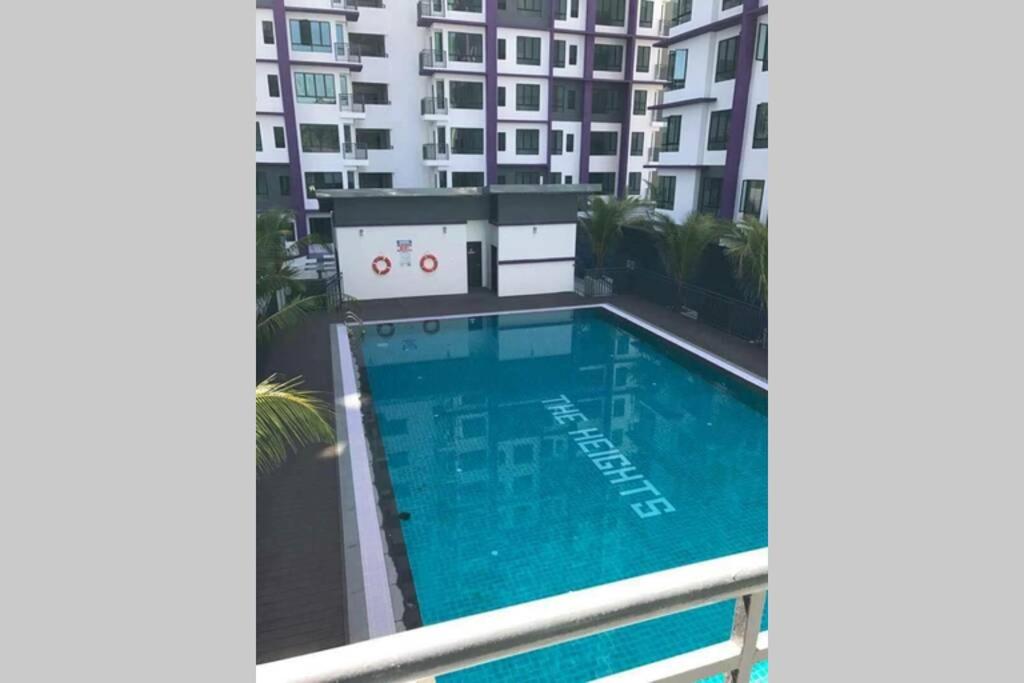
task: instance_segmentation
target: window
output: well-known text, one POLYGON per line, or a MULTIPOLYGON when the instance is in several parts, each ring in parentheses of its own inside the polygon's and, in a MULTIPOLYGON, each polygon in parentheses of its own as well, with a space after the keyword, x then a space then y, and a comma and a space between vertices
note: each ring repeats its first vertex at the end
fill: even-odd
POLYGON ((722 5, 722 9, 723 11, 738 7, 742 5, 743 0, 723 0, 722 5))
POLYGON ((760 103, 756 107, 752 147, 756 149, 768 148, 768 103, 760 103))
POLYGON ((560 20, 565 20, 567 17, 567 0, 558 0, 556 11, 556 18, 560 20))
POLYGON ((290 196, 290 177, 287 175, 281 175, 278 177, 279 183, 279 188, 281 196, 290 196))
POLYGON ((355 171, 348 171, 346 175, 348 184, 348 188, 352 189, 357 187, 356 180, 355 171))
POLYGON ((761 212, 764 188, 764 180, 744 180, 742 188, 741 214, 759 217, 761 212))
POLYGON ((593 131, 591 134, 591 156, 606 156, 617 154, 618 133, 614 131, 593 131))
POLYGON ((378 129, 360 128, 355 130, 355 138, 358 146, 364 146, 368 149, 391 149, 390 129, 378 129))
POLYGON ((555 40, 554 44, 555 46, 554 66, 564 68, 566 64, 566 42, 563 40, 555 40))
POLYGON ((669 4, 668 9, 668 14, 670 26, 675 26, 686 22, 691 19, 692 11, 692 0, 678 0, 669 4))
POLYGON ((507 0, 497 0, 498 6, 497 4, 498 9, 502 10, 506 10, 507 8, 507 0))
POLYGON ((483 109, 483 84, 479 82, 469 82, 451 81, 449 84, 450 106, 453 108, 468 109, 483 109))
POLYGON ((562 174, 559 172, 551 172, 549 175, 548 180, 546 184, 562 184, 562 174))
POLYGON ((329 243, 332 239, 333 228, 331 216, 311 216, 308 218, 309 228, 309 234, 318 236, 325 242, 329 243))
POLYGON ((285 140, 285 132, 283 126, 275 126, 273 130, 275 145, 276 148, 282 149, 286 147, 285 140))
POLYGON ((329 22, 291 19, 290 24, 291 44, 293 50, 300 51, 323 52, 331 52, 331 26, 329 22))
POLYGON ((335 153, 340 152, 339 134, 337 125, 313 124, 300 124, 300 135, 302 151, 309 152, 335 153))
POLYGON ((336 100, 334 75, 329 74, 295 72, 296 101, 300 103, 334 104, 336 100))
POLYGON ((565 176, 565 184, 573 184, 573 176, 569 175, 565 176))
POLYGON ((441 170, 438 174, 438 188, 447 188, 448 184, 447 171, 441 170))
POLYGON ((516 132, 516 153, 534 155, 539 153, 539 131, 530 129, 518 129, 516 132))
POLYGON ((642 27, 649 28, 653 26, 654 6, 653 0, 641 0, 639 11, 639 26, 642 27))
POLYGON ((578 46, 574 44, 569 46, 569 65, 576 65, 577 63, 578 46))
POLYGON ((265 196, 269 195, 269 187, 266 172, 257 170, 256 175, 256 192, 257 196, 265 196))
POLYGON ((336 172, 307 172, 305 175, 305 181, 308 198, 315 198, 315 190, 336 189, 343 189, 343 174, 336 172))
POLYGON ((274 45, 274 33, 272 21, 263 21, 262 26, 263 42, 270 45, 274 45))
POLYGON ((452 152, 455 154, 471 154, 476 155, 483 154, 483 128, 452 128, 452 152))
POLYGON ((674 208, 676 180, 676 176, 658 176, 656 185, 655 200, 657 208, 670 210, 674 208))
POLYGON ((644 132, 632 132, 631 137, 630 156, 643 156, 644 140, 644 132))
POLYGON ((632 195, 637 195, 641 194, 641 184, 642 174, 639 172, 630 172, 627 177, 627 194, 632 195))
POLYGON ((506 132, 497 132, 497 147, 498 151, 506 151, 506 132))
POLYGON ((598 44, 594 44, 594 71, 619 71, 622 69, 624 48, 620 45, 598 44))
POLYGON ((670 72, 668 77, 669 83, 668 89, 679 89, 685 87, 686 73, 687 69, 688 53, 687 49, 671 50, 669 56, 669 68, 670 72))
POLYGON ((681 115, 675 115, 666 117, 666 127, 664 140, 662 146, 662 151, 669 152, 678 152, 681 138, 681 115))
POLYGON ((728 143, 728 132, 731 116, 731 110, 711 112, 707 149, 710 150, 725 150, 728 143))
POLYGON ((504 107, 506 102, 505 93, 505 87, 499 87, 498 92, 497 103, 499 107, 504 107))
POLYGON ((378 105, 386 105, 390 103, 387 83, 352 82, 352 98, 355 103, 378 105))
POLYGON ((639 73, 646 73, 649 71, 651 50, 650 46, 637 46, 636 65, 636 71, 639 73))
POLYGON ((481 63, 483 60, 483 36, 479 34, 474 34, 455 32, 449 32, 449 61, 481 63))
POLYGON ((596 22, 598 25, 621 26, 625 26, 625 0, 597 0, 596 17, 596 22))
POLYGON ((595 85, 592 94, 592 112, 595 114, 619 114, 622 110, 622 91, 615 87, 600 87, 595 85))
POLYGON ((755 61, 762 61, 762 71, 768 71, 768 24, 759 22, 756 40, 755 57, 755 61))
POLYGON ((519 11, 529 13, 538 14, 542 12, 542 0, 517 0, 517 7, 519 11))
POLYGON ((719 212, 723 179, 718 177, 709 177, 703 179, 701 183, 699 201, 698 205, 700 213, 715 214, 719 212))
POLYGON ((579 14, 579 0, 571 0, 571 18, 578 18, 579 14))
POLYGON ((550 135, 551 136, 550 143, 550 150, 552 155, 558 155, 562 154, 563 146, 563 130, 551 130, 550 135))
POLYGON ((539 111, 540 107, 540 86, 537 84, 516 84, 516 109, 519 111, 539 111))
POLYGON ((484 174, 479 172, 458 172, 452 171, 452 187, 479 187, 484 185, 484 174))
POLYGON ((717 56, 715 82, 730 80, 735 78, 739 37, 737 36, 719 42, 717 56))
POLYGON ((364 57, 386 57, 385 42, 385 36, 381 34, 375 34, 353 33, 349 32, 349 42, 351 46, 355 48, 354 53, 364 57))
POLYGON ((280 96, 278 76, 274 74, 268 74, 267 77, 268 92, 270 97, 275 98, 281 97, 280 96))
POLYGON ((576 111, 576 91, 573 86, 558 84, 555 87, 555 100, 553 109, 557 112, 576 111))
POLYGON ((259 122, 257 120, 256 125, 256 151, 262 151, 262 144, 260 126, 259 122))
POLYGON ((646 114, 647 108, 647 90, 634 90, 633 111, 633 115, 642 115, 646 114))
POLYGON ((506 60, 506 43, 505 39, 498 39, 497 46, 497 56, 499 60, 506 60))
MULTIPOLYGON (((481 0, 448 0, 448 6, 450 10, 457 11, 479 13, 482 11, 482 4, 481 0)), ((362 5, 362 0, 360 2, 362 5)))
POLYGON ((568 133, 566 135, 566 144, 565 148, 567 152, 574 152, 574 134, 568 133))
POLYGON ((609 173, 589 173, 589 182, 601 185, 600 195, 611 195, 615 193, 615 172, 609 173))
POLYGON ((392 173, 359 173, 359 184, 360 188, 389 188, 393 187, 392 173))
POLYGON ((517 64, 532 65, 540 65, 541 61, 540 59, 541 43, 540 38, 519 36, 517 39, 517 64))

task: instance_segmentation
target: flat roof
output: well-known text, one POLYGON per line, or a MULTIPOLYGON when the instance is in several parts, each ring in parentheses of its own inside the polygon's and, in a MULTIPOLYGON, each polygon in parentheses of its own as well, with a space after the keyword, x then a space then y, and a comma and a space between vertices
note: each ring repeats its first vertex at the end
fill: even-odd
POLYGON ((487 195, 516 194, 542 194, 546 195, 569 194, 591 194, 600 192, 601 184, 548 184, 546 185, 494 185, 483 187, 443 188, 379 188, 357 189, 336 189, 316 190, 317 199, 335 199, 358 198, 444 197, 448 198, 467 197, 477 197, 487 195))

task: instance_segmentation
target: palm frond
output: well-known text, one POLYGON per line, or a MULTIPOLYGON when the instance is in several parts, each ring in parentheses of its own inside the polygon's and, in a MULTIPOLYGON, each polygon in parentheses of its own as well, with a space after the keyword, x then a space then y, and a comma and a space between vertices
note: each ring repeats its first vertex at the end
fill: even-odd
POLYGON ((649 225, 649 229, 655 236, 659 245, 659 252, 666 270, 678 279, 684 281, 691 280, 696 274, 703 254, 708 245, 719 240, 725 228, 714 216, 694 212, 682 224, 677 223, 665 214, 657 214, 649 225))
POLYGON ((274 375, 257 384, 256 390, 256 465, 258 474, 264 474, 278 467, 286 458, 289 450, 313 443, 330 442, 333 438, 333 431, 325 419, 326 409, 323 403, 314 397, 314 393, 296 389, 301 382, 301 377, 279 382, 274 375))
POLYGON ((747 295, 760 301, 762 306, 767 305, 768 277, 768 226, 752 216, 745 216, 739 221, 734 223, 726 233, 721 237, 720 242, 732 264, 737 278, 747 295))
POLYGON ((326 295, 316 295, 297 299, 287 304, 275 313, 257 320, 256 331, 258 344, 265 342, 282 331, 294 326, 303 320, 311 313, 324 310, 326 303, 326 295))
POLYGON ((624 199, 607 198, 595 196, 590 199, 587 210, 579 220, 579 224, 584 230, 590 242, 598 267, 602 267, 606 253, 614 247, 621 235, 622 227, 634 227, 646 224, 649 217, 649 207, 636 197, 628 197, 624 199))

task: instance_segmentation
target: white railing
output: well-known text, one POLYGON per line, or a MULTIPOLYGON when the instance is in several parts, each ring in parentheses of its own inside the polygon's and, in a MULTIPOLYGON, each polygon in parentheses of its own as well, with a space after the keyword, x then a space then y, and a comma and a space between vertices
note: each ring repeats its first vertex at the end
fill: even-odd
POLYGON ((724 642, 601 679, 602 683, 633 681, 669 681, 687 683, 725 671, 727 683, 748 683, 753 664, 768 656, 767 632, 759 633, 768 579, 768 549, 763 548, 533 601, 352 644, 257 666, 258 683, 305 683, 371 681, 409 681, 450 672, 624 626, 736 598, 731 638, 724 642))

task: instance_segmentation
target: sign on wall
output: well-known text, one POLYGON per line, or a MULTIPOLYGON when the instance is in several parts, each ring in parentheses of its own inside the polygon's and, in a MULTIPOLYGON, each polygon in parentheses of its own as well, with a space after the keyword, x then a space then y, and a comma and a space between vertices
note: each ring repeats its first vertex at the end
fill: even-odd
POLYGON ((396 240, 397 247, 397 251, 399 255, 399 266, 411 266, 412 244, 412 240, 396 240))

